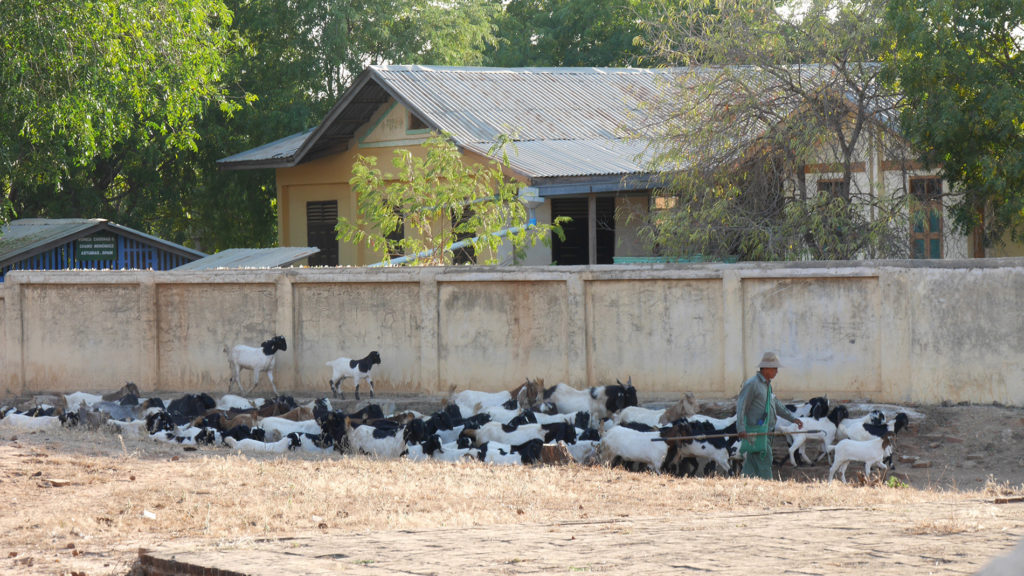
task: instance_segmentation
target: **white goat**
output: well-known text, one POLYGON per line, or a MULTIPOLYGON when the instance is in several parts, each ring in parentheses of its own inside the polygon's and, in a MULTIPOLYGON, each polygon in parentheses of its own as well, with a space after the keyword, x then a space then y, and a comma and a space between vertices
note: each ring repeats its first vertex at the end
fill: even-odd
POLYGON ((262 398, 256 398, 251 400, 243 397, 231 394, 224 394, 217 402, 216 409, 225 411, 234 410, 244 411, 259 408, 264 404, 265 400, 262 398))
POLYGON ((829 483, 833 480, 836 470, 840 472, 842 482, 846 483, 845 472, 848 465, 851 461, 865 462, 865 478, 870 478, 870 471, 873 466, 877 466, 883 469, 883 476, 888 467, 884 460, 891 458, 894 448, 894 435, 890 433, 884 436, 862 441, 850 439, 843 439, 831 449, 834 453, 834 461, 829 471, 829 483))
POLYGON ((275 442, 264 442, 257 440, 248 438, 240 440, 230 437, 224 438, 224 443, 233 450, 254 453, 269 453, 282 454, 301 446, 299 438, 295 436, 287 436, 275 442))
POLYGON ((374 397, 374 384, 370 372, 373 366, 381 364, 381 357, 377 351, 373 351, 361 359, 353 359, 345 357, 340 357, 334 360, 326 362, 326 365, 332 368, 332 374, 329 383, 334 396, 344 398, 341 388, 341 381, 350 377, 354 379, 355 391, 355 399, 359 401, 359 389, 362 379, 367 380, 370 386, 371 399, 374 397))
POLYGON ((247 394, 240 382, 239 378, 241 369, 250 369, 253 373, 253 384, 249 392, 253 392, 258 384, 261 373, 266 373, 275 395, 279 395, 273 381, 273 372, 276 362, 276 351, 287 351, 287 344, 284 336, 277 336, 263 342, 260 347, 253 347, 239 344, 229 349, 226 345, 223 351, 227 354, 228 362, 233 374, 229 382, 229 390, 231 382, 235 382, 242 394, 247 394))
POLYGON ((292 433, 306 433, 314 435, 319 435, 322 431, 320 426, 315 419, 296 421, 284 418, 274 416, 262 418, 259 422, 257 426, 265 430, 267 438, 273 441, 277 441, 287 436, 292 433))
POLYGON ((431 456, 434 460, 454 462, 477 459, 479 454, 479 449, 470 447, 468 448, 460 448, 456 442, 452 442, 443 444, 440 450, 434 452, 431 456))
POLYGON ((66 409, 69 411, 76 411, 83 403, 90 407, 102 401, 103 399, 102 395, 93 394, 82 392, 73 392, 75 393, 65 394, 64 396, 66 404, 66 409))
POLYGON ((736 416, 734 415, 723 418, 718 418, 700 414, 695 414, 695 415, 688 417, 687 420, 692 422, 699 421, 710 423, 716 430, 724 430, 736 422, 736 416))
MULTIPOLYGON (((465 390, 451 395, 449 402, 457 405, 464 417, 472 416, 492 408, 500 408, 507 402, 511 401, 512 397, 510 391, 490 392, 486 392, 471 390, 465 390)), ((518 413, 518 409, 514 412, 518 413)))
POLYGON ((596 440, 578 440, 573 443, 567 443, 566 446, 570 454, 574 461, 580 464, 587 465, 596 462, 599 456, 599 451, 600 441, 596 440))
POLYGON ((638 406, 629 406, 612 415, 612 419, 616 424, 629 423, 639 423, 656 428, 662 426, 661 419, 667 409, 651 409, 638 406))
POLYGON ((667 463, 666 459, 669 452, 669 444, 661 439, 661 435, 658 431, 646 432, 641 432, 625 426, 615 426, 604 433, 598 449, 599 458, 604 464, 611 464, 616 457, 625 461, 643 464, 656 473, 660 473, 667 463))
POLYGON ((354 453, 358 453, 379 458, 395 459, 403 455, 408 449, 402 429, 396 429, 393 435, 377 438, 374 433, 378 429, 369 425, 361 425, 354 428, 350 428, 347 433, 350 450, 354 453))
POLYGON ((16 413, 11 411, 0 420, 0 430, 4 429, 15 430, 21 432, 51 432, 59 429, 62 424, 58 416, 30 416, 16 413))

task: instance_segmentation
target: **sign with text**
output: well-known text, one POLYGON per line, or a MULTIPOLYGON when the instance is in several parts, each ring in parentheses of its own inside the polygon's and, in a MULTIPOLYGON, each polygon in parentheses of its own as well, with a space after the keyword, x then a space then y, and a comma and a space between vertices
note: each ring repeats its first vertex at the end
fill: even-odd
POLYGON ((93 235, 93 236, 81 238, 76 241, 76 260, 83 261, 112 260, 117 259, 117 240, 115 236, 109 235, 93 235))

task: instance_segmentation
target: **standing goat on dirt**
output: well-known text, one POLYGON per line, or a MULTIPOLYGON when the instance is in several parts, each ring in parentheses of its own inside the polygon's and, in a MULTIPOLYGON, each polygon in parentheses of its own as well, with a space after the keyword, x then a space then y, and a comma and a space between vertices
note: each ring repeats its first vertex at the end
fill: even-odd
POLYGON ((288 350, 285 336, 277 336, 263 342, 260 347, 253 347, 241 344, 229 349, 226 345, 223 351, 227 354, 229 365, 232 370, 233 374, 229 382, 229 392, 231 382, 236 383, 243 395, 253 391, 258 384, 261 372, 265 372, 276 397, 278 394, 272 378, 276 360, 275 352, 288 350), (253 373, 253 386, 247 393, 243 388, 239 379, 241 369, 251 369, 253 373))
POLYGON ((359 389, 361 380, 365 378, 369 382, 371 398, 374 398, 374 384, 370 372, 374 365, 381 364, 381 357, 377 351, 372 351, 365 357, 361 359, 353 359, 341 357, 325 363, 332 368, 332 376, 328 382, 335 397, 345 398, 341 386, 341 380, 350 377, 354 379, 355 389, 355 399, 359 401, 359 389))

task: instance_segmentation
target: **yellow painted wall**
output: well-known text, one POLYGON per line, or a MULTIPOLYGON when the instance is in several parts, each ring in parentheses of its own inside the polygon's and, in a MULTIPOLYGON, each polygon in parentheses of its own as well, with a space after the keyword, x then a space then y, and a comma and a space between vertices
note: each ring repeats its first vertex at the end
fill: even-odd
MULTIPOLYGON (((414 155, 421 156, 425 153, 422 144, 430 134, 422 130, 409 130, 409 113, 402 105, 392 101, 382 106, 351 140, 349 149, 289 168, 276 170, 279 242, 280 246, 307 246, 306 202, 337 200, 339 216, 351 219, 357 215, 357 199, 349 183, 353 168, 359 156, 373 156, 377 158, 377 167, 386 176, 393 170, 392 159, 396 151, 402 149, 411 151, 414 155)), ((379 262, 382 257, 364 246, 352 246, 339 241, 339 265, 366 265, 379 262)), ((462 158, 468 165, 490 162, 487 158, 468 151, 462 158)))

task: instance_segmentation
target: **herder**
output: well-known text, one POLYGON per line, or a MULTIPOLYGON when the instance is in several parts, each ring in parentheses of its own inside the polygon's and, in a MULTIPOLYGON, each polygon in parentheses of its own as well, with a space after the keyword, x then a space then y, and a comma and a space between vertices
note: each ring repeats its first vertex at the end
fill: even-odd
POLYGON ((794 416, 778 398, 773 394, 771 382, 776 376, 781 365, 776 354, 772 352, 765 352, 758 367, 760 371, 745 382, 737 399, 737 432, 742 441, 740 450, 745 456, 742 472, 745 476, 773 479, 772 464, 773 460, 771 434, 775 430, 776 415, 796 424, 802 429, 802 421, 794 416))

